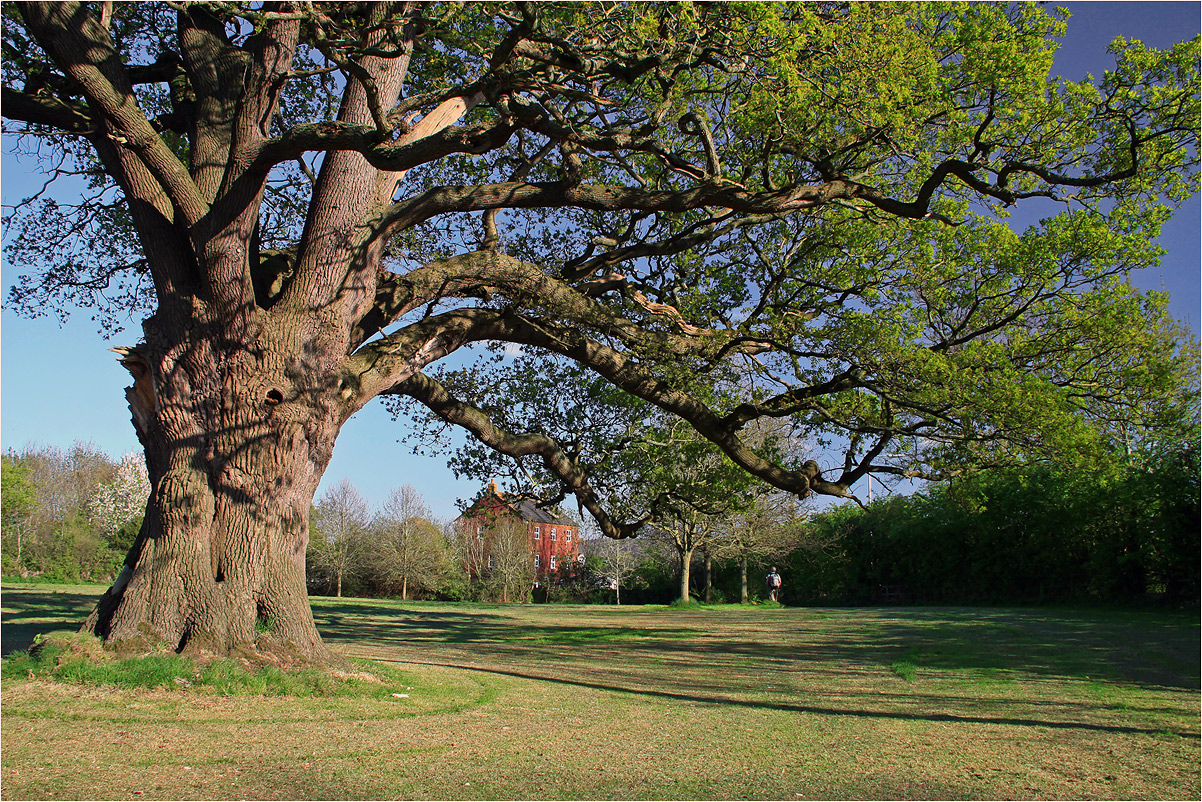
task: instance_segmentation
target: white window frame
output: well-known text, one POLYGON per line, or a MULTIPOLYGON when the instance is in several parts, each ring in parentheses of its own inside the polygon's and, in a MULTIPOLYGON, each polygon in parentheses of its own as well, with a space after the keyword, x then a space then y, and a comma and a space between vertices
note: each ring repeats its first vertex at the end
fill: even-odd
POLYGON ((549 566, 550 570, 557 570, 557 555, 552 554, 550 557, 550 564, 549 566))
POLYGON ((541 567, 540 563, 541 563, 540 557, 537 553, 534 556, 534 565, 535 569, 539 569, 541 567))
POLYGON ((555 527, 550 527, 550 539, 553 543, 557 541, 557 531, 555 527))
POLYGON ((565 528, 564 532, 565 536, 565 542, 571 542, 572 538, 572 533, 570 528, 565 528))
POLYGON ((534 540, 541 540, 541 530, 540 526, 536 525, 533 530, 534 534, 534 540))

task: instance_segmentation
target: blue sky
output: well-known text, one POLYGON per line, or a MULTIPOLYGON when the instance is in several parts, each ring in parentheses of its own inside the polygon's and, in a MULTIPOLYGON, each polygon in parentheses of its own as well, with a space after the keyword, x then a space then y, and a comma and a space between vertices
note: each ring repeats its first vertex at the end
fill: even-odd
MULTIPOLYGON (((123 394, 130 378, 107 350, 113 346, 133 344, 140 330, 136 320, 111 341, 98 335, 88 313, 79 313, 62 323, 52 316, 26 320, 5 308, 0 317, 0 447, 6 450, 32 443, 66 446, 77 440, 92 442, 114 457, 139 449, 123 394)), ((391 489, 411 483, 424 497, 436 517, 449 518, 456 516, 456 499, 474 496, 478 488, 469 482, 457 482, 443 458, 415 456, 400 440, 402 423, 396 423, 378 402, 371 403, 345 426, 319 492, 347 477, 373 505, 382 504, 391 489)), ((1067 37, 1056 61, 1056 72, 1076 80, 1088 73, 1099 75, 1113 63, 1105 47, 1117 36, 1140 40, 1151 46, 1165 47, 1199 33, 1201 4, 1195 2, 1082 2, 1062 4, 1072 12, 1067 37)), ((1200 299, 1199 201, 1195 196, 1166 227, 1161 243, 1169 250, 1161 266, 1132 277, 1141 288, 1169 290, 1173 315, 1198 332, 1200 299)), ((0 190, 7 205, 29 194, 31 185, 29 166, 4 153, 0 173, 0 190)), ((4 260, 0 277, 4 296, 19 272, 4 260)))

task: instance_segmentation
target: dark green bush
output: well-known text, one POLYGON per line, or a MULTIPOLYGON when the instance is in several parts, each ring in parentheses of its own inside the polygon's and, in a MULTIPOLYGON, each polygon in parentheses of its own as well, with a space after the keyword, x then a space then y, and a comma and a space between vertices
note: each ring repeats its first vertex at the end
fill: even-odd
POLYGON ((1176 605, 1199 603, 1199 470, 1197 446, 1168 449, 1165 454, 1083 470, 1045 465, 1019 470, 993 470, 911 496, 881 500, 865 509, 845 504, 812 517, 808 541, 824 547, 797 550, 786 561, 785 603, 832 603, 875 604, 884 602, 950 604, 1081 602, 1127 603, 1154 600, 1176 605))

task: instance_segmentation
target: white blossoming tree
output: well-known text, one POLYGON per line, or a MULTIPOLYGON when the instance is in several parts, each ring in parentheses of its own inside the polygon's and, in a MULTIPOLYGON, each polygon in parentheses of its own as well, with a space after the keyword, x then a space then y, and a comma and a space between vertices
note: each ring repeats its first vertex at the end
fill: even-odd
POLYGON ((111 540, 127 524, 140 519, 143 515, 151 490, 145 460, 142 455, 132 452, 125 455, 118 465, 115 477, 111 482, 100 484, 88 505, 87 512, 93 523, 111 540))

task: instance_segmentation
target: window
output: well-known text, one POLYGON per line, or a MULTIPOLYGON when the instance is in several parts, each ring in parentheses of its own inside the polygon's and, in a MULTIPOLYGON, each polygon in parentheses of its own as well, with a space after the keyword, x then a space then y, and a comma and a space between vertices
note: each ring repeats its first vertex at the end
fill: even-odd
POLYGON ((564 529, 565 538, 565 542, 571 542, 572 534, 570 529, 564 529))
POLYGON ((534 540, 540 540, 541 536, 540 531, 541 533, 540 527, 536 525, 534 528, 534 540))
POLYGON ((482 536, 482 526, 478 523, 476 526, 476 535, 478 536, 482 536))
POLYGON ((555 527, 551 527, 549 531, 550 531, 550 540, 554 543, 557 539, 557 532, 555 527))
POLYGON ((488 556, 487 565, 489 569, 493 569, 495 567, 495 563, 493 555, 489 554, 488 556))
POLYGON ((585 555, 582 553, 577 555, 577 561, 582 564, 585 563, 585 555))
POLYGON ((541 565, 540 555, 534 554, 534 565, 535 569, 540 569, 541 565))
POLYGON ((554 571, 557 567, 557 555, 550 555, 550 569, 554 571))

